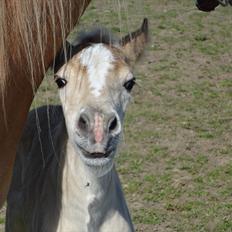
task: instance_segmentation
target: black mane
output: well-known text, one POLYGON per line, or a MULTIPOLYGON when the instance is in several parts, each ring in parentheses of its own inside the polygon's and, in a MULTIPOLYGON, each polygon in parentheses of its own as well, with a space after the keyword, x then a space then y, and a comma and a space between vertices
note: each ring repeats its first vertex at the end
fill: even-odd
POLYGON ((118 43, 119 41, 110 31, 105 28, 101 27, 102 28, 96 28, 92 30, 89 32, 81 32, 79 36, 78 34, 77 40, 79 44, 92 44, 101 43, 109 45, 112 45, 118 43))
POLYGON ((119 44, 119 39, 116 38, 111 32, 104 28, 94 28, 96 29, 89 31, 91 32, 81 32, 74 40, 74 44, 72 44, 67 41, 66 42, 66 47, 61 49, 57 56, 56 56, 53 67, 54 67, 54 72, 57 72, 63 65, 69 61, 72 57, 83 49, 92 45, 92 44, 96 44, 101 43, 111 46, 118 44, 119 44))

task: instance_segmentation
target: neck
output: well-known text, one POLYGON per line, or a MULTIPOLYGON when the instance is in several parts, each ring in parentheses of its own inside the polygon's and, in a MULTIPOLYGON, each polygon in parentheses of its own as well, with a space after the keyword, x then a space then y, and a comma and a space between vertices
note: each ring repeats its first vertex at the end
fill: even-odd
MULTIPOLYGON (((101 225, 96 225, 97 221, 102 221, 101 218, 104 213, 100 213, 101 210, 106 211, 107 206, 103 207, 106 199, 110 196, 109 190, 112 191, 114 183, 112 179, 113 174, 115 170, 112 169, 104 175, 99 177, 96 173, 95 167, 92 171, 90 167, 85 165, 80 157, 80 154, 77 153, 72 144, 68 140, 66 151, 66 158, 64 166, 63 174, 63 178, 62 209, 62 215, 64 224, 63 226, 66 230, 71 232, 73 230, 75 231, 73 227, 73 222, 77 223, 83 227, 84 225, 83 231, 90 231, 89 227, 97 228, 101 225)), ((64 229, 59 231, 65 231, 64 229)))
MULTIPOLYGON (((107 231, 111 226, 119 221, 123 224, 131 224, 129 215, 123 195, 118 177, 114 167, 109 170, 108 172, 103 175, 96 175, 96 167, 92 169, 92 168, 84 164, 84 163, 70 142, 67 143, 66 158, 63 172, 62 189, 62 208, 61 215, 57 231, 61 232, 66 231, 76 231, 76 228, 80 228, 80 231, 107 231)), ((124 231, 133 231, 131 230, 121 230, 124 231)))

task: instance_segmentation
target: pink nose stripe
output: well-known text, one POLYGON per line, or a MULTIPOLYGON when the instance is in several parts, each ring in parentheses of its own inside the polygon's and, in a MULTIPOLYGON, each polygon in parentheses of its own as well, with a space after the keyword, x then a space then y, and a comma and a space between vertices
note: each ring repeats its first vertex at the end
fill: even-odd
POLYGON ((94 136, 96 143, 98 143, 102 142, 103 138, 103 118, 97 113, 95 113, 94 124, 94 136))

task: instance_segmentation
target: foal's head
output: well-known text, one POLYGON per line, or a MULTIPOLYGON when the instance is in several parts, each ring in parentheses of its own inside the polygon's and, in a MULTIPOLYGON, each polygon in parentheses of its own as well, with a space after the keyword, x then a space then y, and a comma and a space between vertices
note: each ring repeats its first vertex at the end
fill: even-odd
POLYGON ((69 48, 68 55, 70 59, 67 63, 60 67, 54 78, 58 86, 69 138, 77 151, 86 165, 91 166, 112 166, 113 159, 122 130, 123 119, 127 104, 129 101, 131 91, 135 83, 135 78, 132 72, 132 65, 141 53, 147 40, 148 27, 147 22, 145 18, 141 28, 118 41, 111 39, 111 36, 97 31, 82 38, 82 41, 76 47, 69 48))

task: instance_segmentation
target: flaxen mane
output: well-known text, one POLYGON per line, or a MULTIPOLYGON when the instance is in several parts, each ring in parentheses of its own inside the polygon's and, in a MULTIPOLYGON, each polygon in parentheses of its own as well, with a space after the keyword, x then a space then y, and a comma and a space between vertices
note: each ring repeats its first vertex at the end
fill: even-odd
POLYGON ((0 123, 0 144, 1 148, 0 165, 0 208, 3 204, 6 197, 11 179, 16 150, 29 109, 36 91, 44 78, 44 74, 55 58, 56 54, 65 43, 67 35, 79 20, 90 0, 60 0, 56 1, 52 0, 1 0, 0 3, 0 123))

